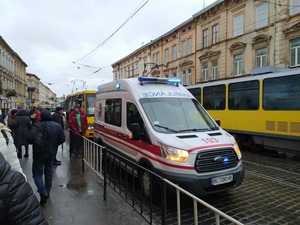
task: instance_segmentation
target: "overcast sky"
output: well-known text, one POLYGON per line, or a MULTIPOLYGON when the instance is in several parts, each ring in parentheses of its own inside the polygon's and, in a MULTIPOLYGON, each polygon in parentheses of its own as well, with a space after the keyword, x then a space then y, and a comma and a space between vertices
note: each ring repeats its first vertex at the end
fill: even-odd
POLYGON ((8 0, 0 0, 0 34, 8 44, 22 59, 28 66, 26 71, 37 75, 58 97, 83 88, 94 89, 101 83, 113 80, 112 64, 140 47, 164 34, 186 20, 206 6, 214 2, 215 0, 107 0, 8 0))

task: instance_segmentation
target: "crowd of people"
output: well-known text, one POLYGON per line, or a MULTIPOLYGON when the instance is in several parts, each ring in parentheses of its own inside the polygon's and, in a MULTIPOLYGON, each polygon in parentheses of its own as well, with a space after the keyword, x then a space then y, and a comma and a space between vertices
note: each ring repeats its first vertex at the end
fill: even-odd
MULTIPOLYGON (((0 134, 0 139, 8 144, 0 150, 10 165, 26 178, 25 174, 23 172, 19 161, 22 157, 27 158, 30 156, 29 149, 29 145, 32 145, 32 175, 40 196, 40 205, 45 205, 50 195, 52 184, 52 171, 54 165, 61 165, 61 161, 56 158, 58 147, 65 142, 65 135, 64 130, 65 128, 63 107, 57 107, 52 115, 49 109, 43 109, 39 107, 32 107, 29 111, 20 107, 19 108, 3 109, 1 110, 0 125, 2 136, 0 134), (46 154, 46 150, 41 151, 40 147, 35 143, 38 133, 42 132, 42 127, 45 127, 47 135, 44 146, 47 146, 48 151, 46 154), (23 153, 23 149, 25 149, 24 156, 23 153)), ((85 113, 80 108, 80 106, 75 105, 71 110, 66 113, 66 119, 68 128, 70 131, 70 152, 75 154, 76 158, 81 158, 83 138, 82 137, 85 133, 87 129, 87 118, 85 113)))
MULTIPOLYGON (((39 107, 32 107, 29 111, 21 107, 17 108, 5 109, 0 110, 0 128, 2 135, 0 135, 0 224, 48 224, 38 206, 38 199, 34 194, 25 174, 23 173, 19 160, 30 157, 29 145, 32 145, 32 175, 40 197, 39 206, 45 205, 49 197, 52 186, 52 173, 54 165, 61 165, 61 161, 57 160, 57 156, 58 147, 65 142, 65 135, 64 130, 65 128, 63 108, 58 106, 53 114, 47 109, 43 109, 39 107), (37 137, 40 137, 42 133, 47 136, 40 138, 44 141, 42 146, 37 144, 37 137), (23 206, 29 202, 31 206, 23 206), (25 151, 23 156, 23 147, 25 151)), ((75 154, 76 158, 81 158, 83 139, 82 137, 85 133, 87 129, 87 118, 85 113, 77 105, 67 113, 66 118, 68 128, 70 131, 70 152, 75 154)))

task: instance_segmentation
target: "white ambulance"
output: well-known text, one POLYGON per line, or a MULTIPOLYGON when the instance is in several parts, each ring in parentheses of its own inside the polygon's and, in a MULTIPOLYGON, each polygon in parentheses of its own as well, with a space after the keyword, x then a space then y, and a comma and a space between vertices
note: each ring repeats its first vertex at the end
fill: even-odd
MULTIPOLYGON (((191 193, 200 196, 227 190, 238 186, 242 183, 244 175, 244 168, 240 150, 233 136, 221 129, 200 104, 180 82, 177 78, 164 78, 140 77, 114 81, 98 86, 95 103, 95 113, 94 134, 96 142, 122 154, 131 160, 143 166, 165 178, 177 184, 191 193)), ((150 195, 150 176, 146 170, 142 176, 143 181, 143 194, 148 199, 150 195)), ((153 182, 152 191, 155 192, 159 191, 159 186, 153 182)))

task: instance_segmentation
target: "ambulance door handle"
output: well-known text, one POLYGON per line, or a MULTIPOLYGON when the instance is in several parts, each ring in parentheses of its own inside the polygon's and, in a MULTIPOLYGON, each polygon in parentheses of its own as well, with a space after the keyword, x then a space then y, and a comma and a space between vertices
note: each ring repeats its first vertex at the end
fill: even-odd
POLYGON ((123 135, 123 138, 126 139, 126 135, 124 133, 122 136, 122 133, 118 133, 118 135, 121 139, 123 135))

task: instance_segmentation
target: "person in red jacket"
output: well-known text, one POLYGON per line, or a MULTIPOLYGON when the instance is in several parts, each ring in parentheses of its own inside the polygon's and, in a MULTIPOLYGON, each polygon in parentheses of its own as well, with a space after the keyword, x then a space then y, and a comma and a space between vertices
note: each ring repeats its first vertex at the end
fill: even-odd
POLYGON ((77 158, 81 158, 82 149, 83 143, 83 137, 85 134, 88 126, 86 113, 82 111, 78 105, 74 105, 74 109, 70 114, 68 120, 68 127, 70 130, 70 141, 71 145, 70 148, 71 153, 75 154, 77 158))

